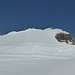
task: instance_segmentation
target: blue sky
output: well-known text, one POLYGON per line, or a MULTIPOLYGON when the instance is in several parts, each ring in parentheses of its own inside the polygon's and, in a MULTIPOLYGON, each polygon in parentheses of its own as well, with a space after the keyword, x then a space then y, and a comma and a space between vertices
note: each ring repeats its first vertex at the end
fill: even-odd
POLYGON ((73 0, 0 0, 0 33, 6 33, 14 30, 19 31, 17 30, 22 30, 24 28, 42 28, 40 29, 51 27, 60 28, 69 32, 75 37, 75 1, 73 0))

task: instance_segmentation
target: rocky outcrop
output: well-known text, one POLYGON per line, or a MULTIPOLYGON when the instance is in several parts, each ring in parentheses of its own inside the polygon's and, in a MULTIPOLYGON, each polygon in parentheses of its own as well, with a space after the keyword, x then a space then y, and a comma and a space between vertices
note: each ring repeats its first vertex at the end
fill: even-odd
POLYGON ((75 41, 71 34, 63 33, 60 33, 56 34, 55 38, 60 42, 66 42, 68 45, 69 43, 75 45, 75 41))

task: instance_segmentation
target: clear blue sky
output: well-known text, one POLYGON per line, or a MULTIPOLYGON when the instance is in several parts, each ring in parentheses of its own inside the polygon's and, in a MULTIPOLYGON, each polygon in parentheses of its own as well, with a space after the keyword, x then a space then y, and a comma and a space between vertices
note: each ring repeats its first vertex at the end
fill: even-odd
POLYGON ((15 30, 20 30, 24 28, 40 28, 55 27, 60 28, 69 32, 75 37, 75 0, 0 0, 0 33, 5 33, 15 30))

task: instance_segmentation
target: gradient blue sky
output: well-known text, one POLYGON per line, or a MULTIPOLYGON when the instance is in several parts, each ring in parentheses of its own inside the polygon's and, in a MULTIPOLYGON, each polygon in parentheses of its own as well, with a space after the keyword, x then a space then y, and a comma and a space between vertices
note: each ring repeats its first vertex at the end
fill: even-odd
POLYGON ((75 37, 75 0, 0 0, 0 33, 6 33, 14 30, 18 31, 16 30, 22 30, 24 28, 43 28, 41 29, 45 28, 50 27, 60 28, 69 32, 75 37))

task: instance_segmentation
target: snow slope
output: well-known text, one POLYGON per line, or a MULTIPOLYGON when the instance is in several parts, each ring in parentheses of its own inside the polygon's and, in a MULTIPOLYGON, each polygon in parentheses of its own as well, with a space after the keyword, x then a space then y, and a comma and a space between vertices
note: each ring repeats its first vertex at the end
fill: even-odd
POLYGON ((75 61, 75 45, 70 45, 65 43, 61 43, 56 40, 55 36, 56 34, 61 32, 65 33, 69 33, 60 29, 56 29, 48 28, 43 30, 39 29, 34 29, 34 28, 32 29, 28 29, 23 31, 17 32, 11 32, 6 35, 0 36, 0 75, 75 75, 75 63, 74 65, 75 61))

